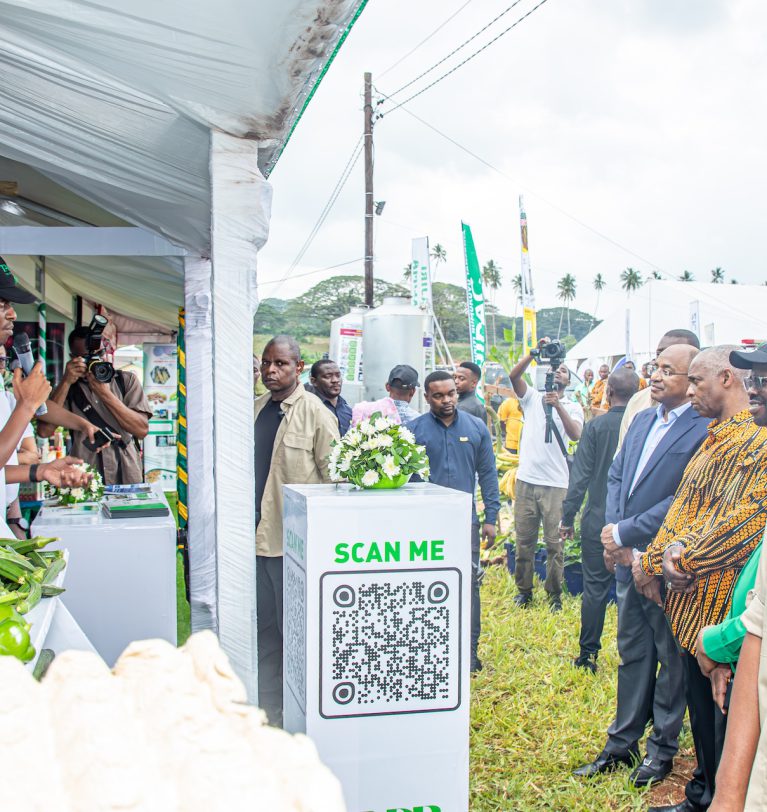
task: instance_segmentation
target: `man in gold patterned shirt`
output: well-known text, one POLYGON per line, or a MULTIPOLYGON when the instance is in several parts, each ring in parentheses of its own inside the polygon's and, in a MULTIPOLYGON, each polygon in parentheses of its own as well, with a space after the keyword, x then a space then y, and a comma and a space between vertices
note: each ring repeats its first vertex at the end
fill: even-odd
POLYGON ((702 627, 722 622, 728 613, 735 579, 764 534, 767 499, 767 430, 756 426, 748 409, 748 398, 743 382, 744 372, 731 366, 729 355, 738 347, 722 346, 702 351, 692 362, 688 376, 692 405, 701 415, 712 418, 707 439, 689 462, 662 527, 645 553, 635 559, 633 570, 636 586, 644 595, 661 603, 661 575, 666 585, 665 610, 684 655, 687 678, 687 702, 698 764, 680 805, 651 807, 651 812, 695 812, 709 808, 714 792, 714 779, 723 744, 726 718, 713 701, 710 682, 701 672, 694 655, 697 636, 702 627))

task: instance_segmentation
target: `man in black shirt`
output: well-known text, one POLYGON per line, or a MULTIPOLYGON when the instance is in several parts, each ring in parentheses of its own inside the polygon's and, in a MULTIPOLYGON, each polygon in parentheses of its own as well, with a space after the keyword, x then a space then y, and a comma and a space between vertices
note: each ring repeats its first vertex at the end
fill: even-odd
POLYGON ((341 437, 349 430, 352 417, 352 409, 341 395, 342 384, 340 367, 335 362, 329 359, 322 359, 312 365, 310 373, 310 383, 313 388, 313 392, 335 416, 337 420, 341 437))
POLYGON ((580 528, 583 582, 581 613, 580 654, 573 665, 595 672, 608 597, 615 576, 605 567, 601 534, 605 519, 608 471, 612 463, 617 445, 621 422, 626 405, 638 388, 639 380, 635 372, 623 367, 610 374, 607 383, 607 395, 610 411, 586 423, 576 452, 567 494, 563 503, 560 536, 563 541, 573 538, 575 517, 588 490, 587 503, 582 515, 580 528))
POLYGON ((459 398, 457 408, 474 416, 486 423, 487 418, 485 408, 477 397, 476 390, 482 375, 482 370, 478 365, 472 362, 463 362, 455 369, 454 378, 459 398))

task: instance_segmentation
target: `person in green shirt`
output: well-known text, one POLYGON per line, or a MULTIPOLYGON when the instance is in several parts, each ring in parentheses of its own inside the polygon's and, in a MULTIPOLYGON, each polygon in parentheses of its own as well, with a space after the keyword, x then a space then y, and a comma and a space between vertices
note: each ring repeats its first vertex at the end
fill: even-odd
POLYGON ((735 582, 730 612, 725 620, 720 624, 704 627, 699 634, 696 646, 696 655, 701 671, 711 679, 714 699, 720 708, 725 712, 724 703, 728 685, 732 679, 746 634, 746 629, 740 617, 746 609, 748 593, 754 588, 763 546, 764 539, 754 550, 735 582))

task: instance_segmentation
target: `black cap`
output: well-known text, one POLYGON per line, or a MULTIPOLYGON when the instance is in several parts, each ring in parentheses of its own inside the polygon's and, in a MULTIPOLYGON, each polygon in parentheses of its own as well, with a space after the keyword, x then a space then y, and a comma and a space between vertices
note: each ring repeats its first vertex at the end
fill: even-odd
POLYGON ((388 381, 389 384, 401 389, 414 389, 420 386, 417 371, 412 367, 408 365, 398 365, 393 368, 389 374, 388 381))
POLYGON ((752 369, 755 364, 762 364, 767 365, 767 343, 761 343, 755 350, 749 351, 732 351, 730 354, 730 363, 735 367, 741 369, 752 369))
POLYGON ((0 298, 13 303, 22 304, 30 304, 37 301, 37 297, 33 294, 18 286, 18 281, 7 265, 4 259, 0 255, 0 298))

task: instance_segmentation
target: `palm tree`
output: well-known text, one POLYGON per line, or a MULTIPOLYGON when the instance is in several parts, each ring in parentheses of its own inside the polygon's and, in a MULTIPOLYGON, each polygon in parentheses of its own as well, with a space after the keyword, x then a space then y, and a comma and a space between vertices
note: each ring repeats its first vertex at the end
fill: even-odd
POLYGON ((620 275, 621 287, 626 291, 628 296, 642 286, 643 280, 640 272, 628 266, 620 275))
POLYGON ((493 345, 496 345, 496 317, 495 298, 496 292, 501 285, 500 266, 495 263, 491 258, 482 268, 482 283, 492 292, 490 297, 492 308, 492 331, 493 345))
POLYGON ((403 280, 410 280, 415 266, 415 262, 412 262, 403 267, 403 280))
POLYGON ((593 281, 593 286, 597 293, 595 308, 592 316, 591 325, 592 329, 595 321, 599 303, 600 295, 606 284, 604 278, 601 273, 597 273, 593 281))
MULTIPOLYGON (((568 335, 570 335, 570 316, 569 314, 570 304, 574 299, 576 295, 576 281, 574 277, 568 273, 557 282, 557 297, 564 302, 567 310, 568 328, 568 335)), ((560 320, 557 339, 561 333, 563 311, 560 312, 560 320)))
POLYGON ((515 295, 514 300, 514 317, 513 328, 516 329, 516 320, 518 312, 518 307, 522 300, 522 276, 521 273, 513 277, 512 278, 511 283, 512 289, 515 295))
POLYGON ((734 278, 730 280, 731 285, 732 284, 738 284, 738 281, 734 278))
POLYGON ((650 274, 650 278, 657 280, 661 280, 663 278, 661 273, 659 271, 655 270, 650 274))
POLYGON ((687 270, 683 270, 685 271, 678 277, 679 281, 688 282, 694 281, 694 275, 687 270))
POLYGON ((722 284, 724 281, 724 272, 721 267, 717 267, 711 270, 711 279, 712 283, 717 284, 722 284))
POLYGON ((431 258, 434 260, 434 269, 433 280, 436 276, 436 272, 439 264, 445 262, 447 257, 445 248, 437 242, 433 247, 430 253, 431 258))

